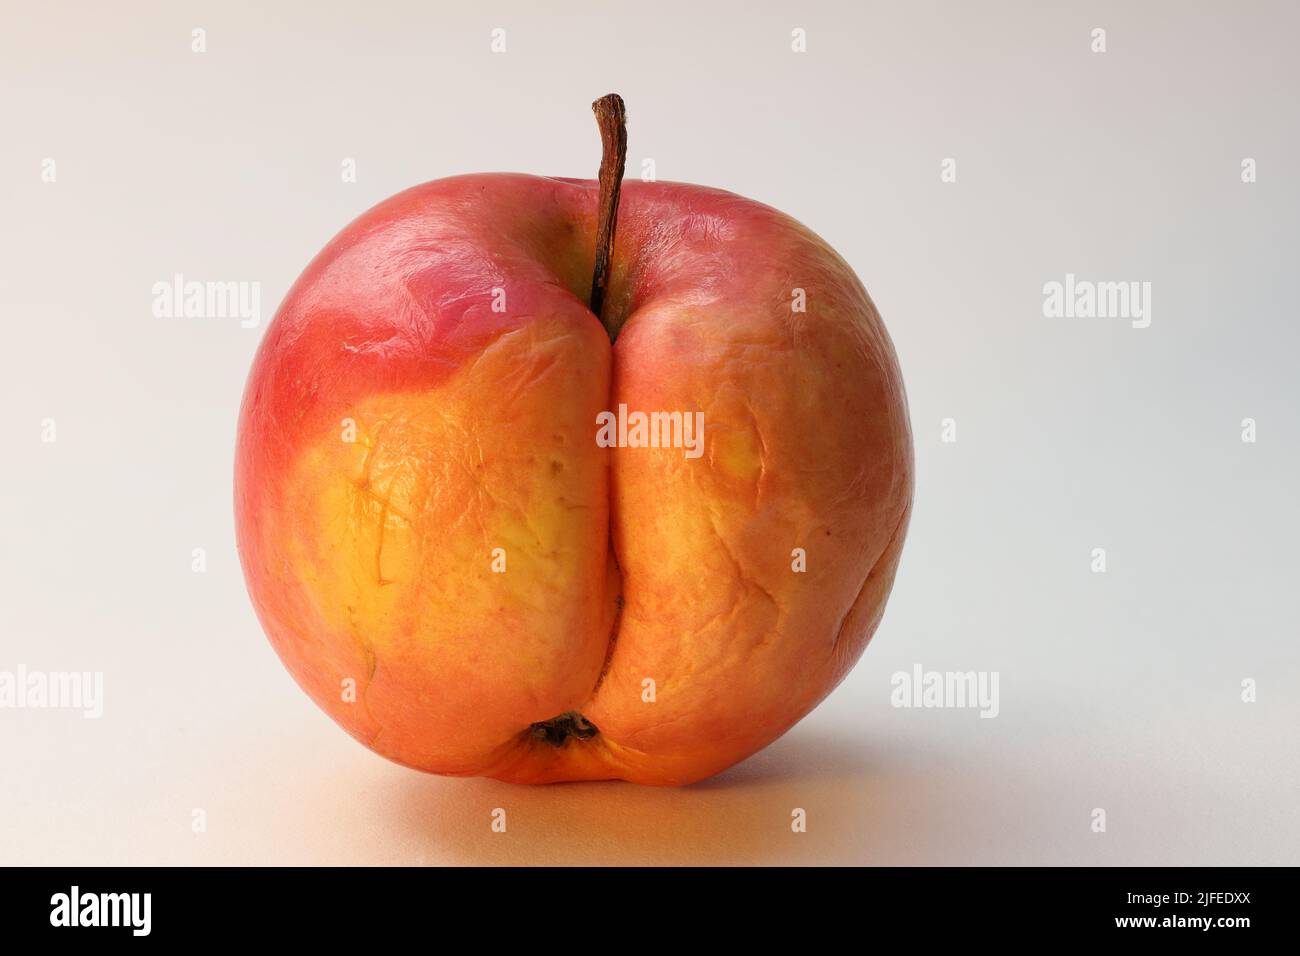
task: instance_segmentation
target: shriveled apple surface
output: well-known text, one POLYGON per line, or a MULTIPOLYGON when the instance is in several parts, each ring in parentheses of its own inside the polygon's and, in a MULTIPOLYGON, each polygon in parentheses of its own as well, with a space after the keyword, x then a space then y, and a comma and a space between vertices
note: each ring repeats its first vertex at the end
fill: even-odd
POLYGON ((245 573, 260 617, 284 663, 314 700, 357 739, 389 758, 427 771, 529 782, 615 778, 676 785, 712 775, 764 746, 791 727, 845 676, 878 625, 898 562, 912 499, 912 448, 902 381, 889 338, 861 283, 830 247, 787 215, 728 193, 684 184, 625 184, 605 314, 614 342, 589 307, 597 196, 595 182, 514 175, 480 175, 441 180, 406 191, 366 213, 329 244, 287 295, 257 354, 241 413, 236 480, 237 529, 245 573), (600 447, 596 415, 619 408, 704 414, 703 454, 692 459, 679 447, 600 447))

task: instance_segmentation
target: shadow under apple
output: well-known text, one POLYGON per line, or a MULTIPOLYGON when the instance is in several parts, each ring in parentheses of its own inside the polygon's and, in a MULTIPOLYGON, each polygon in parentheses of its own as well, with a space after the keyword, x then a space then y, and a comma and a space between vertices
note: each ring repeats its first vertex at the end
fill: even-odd
POLYGON ((481 779, 445 779, 416 775, 404 776, 391 807, 394 825, 407 828, 417 851, 409 861, 493 865, 650 865, 779 863, 812 864, 843 857, 845 846, 870 844, 873 795, 889 791, 889 778, 870 742, 827 737, 810 730, 793 732, 756 755, 712 779, 683 788, 648 788, 616 781, 523 787, 481 779), (505 832, 493 832, 492 822, 494 810, 504 810, 505 832), (795 832, 796 810, 806 817, 806 831, 795 832))

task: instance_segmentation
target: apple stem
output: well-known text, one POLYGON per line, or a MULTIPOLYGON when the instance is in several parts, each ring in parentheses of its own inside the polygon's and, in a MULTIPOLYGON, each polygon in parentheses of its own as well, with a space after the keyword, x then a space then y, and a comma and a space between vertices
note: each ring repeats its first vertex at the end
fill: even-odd
POLYGON ((590 309, 603 322, 612 343, 618 330, 601 314, 611 266, 622 178, 624 174, 626 158, 626 116, 624 102, 618 94, 612 93, 599 98, 592 105, 602 139, 602 157, 599 169, 599 202, 595 260, 590 299, 590 309))

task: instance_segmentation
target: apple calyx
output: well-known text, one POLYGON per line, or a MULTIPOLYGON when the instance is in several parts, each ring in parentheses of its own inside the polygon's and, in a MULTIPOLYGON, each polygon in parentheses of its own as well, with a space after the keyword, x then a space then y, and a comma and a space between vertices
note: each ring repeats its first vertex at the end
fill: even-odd
POLYGON ((610 273, 622 179, 625 171, 627 139, 625 105, 620 95, 611 92, 596 100, 592 105, 602 139, 602 157, 598 175, 599 192, 596 248, 589 308, 601 321, 613 343, 618 330, 615 324, 601 314, 610 273))
POLYGON ((530 732, 533 738, 545 741, 555 747, 563 747, 571 737, 583 740, 593 738, 599 733, 598 729, 581 714, 575 711, 570 711, 549 720, 535 723, 530 726, 530 732))

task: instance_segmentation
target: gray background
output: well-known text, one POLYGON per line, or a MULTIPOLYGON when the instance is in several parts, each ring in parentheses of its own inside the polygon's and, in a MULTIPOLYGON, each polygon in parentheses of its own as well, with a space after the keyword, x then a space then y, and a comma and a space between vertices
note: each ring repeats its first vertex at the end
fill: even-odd
POLYGON ((4 0, 0 46, 0 301, 4 467, 0 481, 0 669, 103 670, 107 689, 101 721, 65 711, 0 710, 0 863, 1298 863, 1297 448, 1297 28, 1294 4, 578 3, 280 3, 21 4, 4 0), (589 101, 612 89, 630 104, 630 176, 653 156, 659 178, 719 185, 786 210, 820 233, 860 272, 892 332, 909 390, 919 472, 915 516, 886 620, 855 672, 823 706, 769 750, 702 786, 662 791, 612 783, 533 788, 425 776, 384 762, 344 735, 297 690, 262 635, 245 594, 234 546, 230 483, 235 415, 252 354, 278 301, 313 254, 355 214, 408 185, 455 173, 498 170, 590 177, 599 157, 589 101), (928 669, 999 671, 1002 713, 891 708, 889 676, 918 662, 928 669), (263 323, 153 318, 151 286, 180 272, 193 279, 262 282, 263 323), (1043 318, 1041 286, 1065 276, 1152 282, 1153 322, 1043 318), (1108 573, 1090 573, 1092 548, 1107 548, 1108 573), (491 28, 507 29, 507 53, 489 52, 491 28), (1258 160, 1258 183, 1241 183, 1241 158, 1258 160), (808 811, 808 833, 790 832, 791 808, 808 811), (1240 441, 1242 418, 1258 420, 1258 443, 1240 441), (1107 29, 1108 52, 1090 52, 1092 28, 1107 29), (957 159, 958 182, 940 182, 942 158, 957 159), (808 30, 808 52, 790 51, 792 28, 808 30), (356 158, 359 182, 340 182, 343 158, 356 158), (191 572, 192 548, 207 548, 208 572, 191 572), (508 810, 507 833, 489 831, 494 807, 508 810), (190 52, 193 27, 207 29, 207 53, 190 52), (1242 679, 1258 681, 1258 702, 1240 701, 1242 679), (57 442, 40 443, 43 418, 57 420, 57 442), (957 419, 958 442, 939 442, 946 417, 957 419), (57 183, 40 182, 45 157, 57 160, 57 183), (1107 833, 1089 829, 1095 807, 1107 810, 1107 833), (191 832, 193 809, 207 812, 207 832, 191 832))

